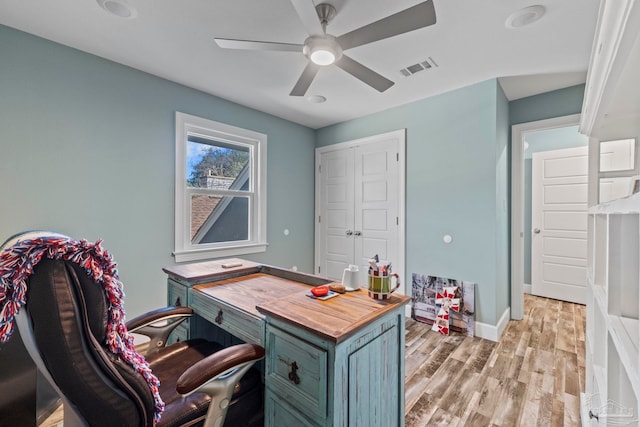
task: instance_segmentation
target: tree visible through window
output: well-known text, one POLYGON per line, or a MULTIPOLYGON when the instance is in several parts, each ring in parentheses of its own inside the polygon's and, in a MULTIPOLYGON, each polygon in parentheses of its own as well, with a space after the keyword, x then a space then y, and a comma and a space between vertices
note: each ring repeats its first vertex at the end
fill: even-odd
POLYGON ((187 187, 192 188, 212 190, 206 194, 193 194, 191 201, 191 219, 190 236, 192 244, 213 243, 229 241, 243 241, 248 239, 249 233, 249 207, 246 197, 229 195, 225 196, 224 190, 248 191, 250 179, 250 153, 248 148, 240 146, 232 146, 215 141, 204 140, 200 137, 190 137, 187 144, 187 187))
POLYGON ((177 192, 183 192, 179 197, 176 193, 176 255, 181 252, 178 243, 182 243, 184 250, 207 248, 215 250, 251 246, 250 252, 255 252, 255 243, 259 249, 264 243, 264 173, 266 136, 226 125, 177 113, 177 157, 181 158, 175 168, 182 177, 176 180, 177 192), (184 216, 178 221, 180 208, 184 216), (203 121, 210 127, 202 128, 203 121))

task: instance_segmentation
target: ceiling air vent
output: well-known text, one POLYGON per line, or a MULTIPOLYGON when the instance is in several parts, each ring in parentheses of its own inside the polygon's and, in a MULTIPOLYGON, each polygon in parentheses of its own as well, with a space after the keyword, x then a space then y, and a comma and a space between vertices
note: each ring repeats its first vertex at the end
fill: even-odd
POLYGON ((419 63, 411 65, 407 67, 400 70, 400 72, 403 76, 408 77, 421 71, 430 69, 434 67, 438 67, 438 65, 430 56, 428 59, 419 63))

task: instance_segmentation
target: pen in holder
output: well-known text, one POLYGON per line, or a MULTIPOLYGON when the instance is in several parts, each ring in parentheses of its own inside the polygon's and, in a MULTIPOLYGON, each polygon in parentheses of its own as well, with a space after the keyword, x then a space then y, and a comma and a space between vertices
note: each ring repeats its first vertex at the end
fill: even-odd
POLYGON ((368 296, 376 300, 384 300, 389 299, 391 295, 400 285, 399 275, 391 272, 391 264, 385 261, 376 261, 375 259, 371 259, 368 274, 368 296))

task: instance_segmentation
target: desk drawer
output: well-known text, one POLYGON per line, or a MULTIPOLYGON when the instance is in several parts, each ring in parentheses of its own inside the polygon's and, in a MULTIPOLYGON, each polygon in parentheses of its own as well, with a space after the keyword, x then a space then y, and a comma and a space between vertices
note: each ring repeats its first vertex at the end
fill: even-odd
POLYGON ((168 282, 168 298, 167 302, 169 306, 188 306, 187 295, 187 287, 169 279, 168 282))
POLYGON ((300 412, 321 417, 326 417, 327 395, 327 352, 309 343, 272 326, 267 325, 267 354, 266 371, 267 381, 273 392, 299 410, 300 412))
MULTIPOLYGON (((167 306, 187 306, 187 287, 169 279, 167 286, 167 306)), ((189 339, 190 335, 190 319, 188 318, 183 320, 181 324, 170 334, 167 343, 172 344, 178 341, 185 341, 189 339)))
POLYGON ((228 305, 205 294, 191 290, 190 301, 190 305, 196 313, 208 321, 221 328, 245 342, 263 345, 264 337, 264 320, 228 305))

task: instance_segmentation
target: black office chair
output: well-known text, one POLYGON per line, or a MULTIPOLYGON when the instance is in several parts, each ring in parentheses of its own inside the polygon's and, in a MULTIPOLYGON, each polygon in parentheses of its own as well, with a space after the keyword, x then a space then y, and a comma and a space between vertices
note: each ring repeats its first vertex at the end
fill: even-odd
MULTIPOLYGON (((169 426, 262 426, 262 388, 261 375, 252 365, 264 356, 264 349, 258 345, 244 344, 222 349, 220 345, 200 339, 187 341, 165 346, 167 337, 180 320, 193 314, 190 308, 176 307, 158 310, 131 320, 126 328, 152 337, 146 357, 153 374, 160 380, 159 394, 166 406, 159 421, 153 421, 156 404, 149 381, 136 369, 111 352, 105 341, 110 304, 104 288, 95 282, 77 262, 43 257, 27 280, 26 303, 14 318, 28 351, 35 363, 63 400, 65 426, 169 426), (156 326, 161 321, 167 322, 165 326, 156 326)), ((0 251, 18 242, 44 235, 31 232, 12 237, 1 247, 0 251)))

